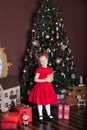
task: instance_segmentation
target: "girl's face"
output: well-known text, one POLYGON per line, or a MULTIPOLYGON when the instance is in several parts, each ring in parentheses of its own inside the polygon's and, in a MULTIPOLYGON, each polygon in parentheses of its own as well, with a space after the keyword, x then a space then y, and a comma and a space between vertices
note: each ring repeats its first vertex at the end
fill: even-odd
POLYGON ((43 67, 47 67, 48 62, 48 58, 45 56, 41 56, 39 59, 40 63, 43 67))

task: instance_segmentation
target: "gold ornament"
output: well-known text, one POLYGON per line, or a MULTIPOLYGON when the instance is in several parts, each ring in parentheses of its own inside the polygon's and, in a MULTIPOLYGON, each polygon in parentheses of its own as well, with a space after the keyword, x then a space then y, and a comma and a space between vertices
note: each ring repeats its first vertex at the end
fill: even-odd
POLYGON ((57 58, 56 61, 57 64, 60 64, 62 60, 62 58, 57 58))
POLYGON ((59 34, 57 32, 56 37, 56 39, 59 39, 59 34))

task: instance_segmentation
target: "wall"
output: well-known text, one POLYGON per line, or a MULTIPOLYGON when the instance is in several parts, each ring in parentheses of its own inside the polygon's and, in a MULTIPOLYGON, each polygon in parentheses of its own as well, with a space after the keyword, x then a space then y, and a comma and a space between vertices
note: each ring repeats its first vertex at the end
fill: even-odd
MULTIPOLYGON (((12 66, 9 71, 9 75, 14 75, 19 76, 19 72, 21 67, 22 67, 23 63, 22 59, 24 55, 25 49, 26 51, 27 41, 27 33, 30 28, 32 15, 34 11, 37 7, 37 4, 39 0, 31 0, 33 1, 25 0, 0 0, 0 46, 2 47, 6 47, 6 51, 9 61, 11 61, 13 65, 12 66)), ((87 29, 86 30, 87 24, 86 25, 87 19, 87 17, 86 19, 87 13, 87 4, 86 0, 53 0, 59 2, 59 5, 63 7, 63 17, 65 25, 65 31, 70 41, 70 47, 72 51, 73 55, 75 59, 76 66, 78 74, 83 75, 83 76, 87 74, 87 70, 86 49, 86 41, 87 41, 86 37, 87 29)))

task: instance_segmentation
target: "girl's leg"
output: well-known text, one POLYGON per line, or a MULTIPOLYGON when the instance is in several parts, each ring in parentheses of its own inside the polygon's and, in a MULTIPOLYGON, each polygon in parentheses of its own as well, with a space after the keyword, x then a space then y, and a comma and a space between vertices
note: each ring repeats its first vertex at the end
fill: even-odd
POLYGON ((47 114, 50 119, 53 119, 53 116, 51 115, 50 104, 46 105, 45 106, 45 107, 47 114))
POLYGON ((39 119, 39 120, 43 120, 43 111, 42 113, 43 109, 43 105, 39 105, 36 107, 38 107, 39 119))

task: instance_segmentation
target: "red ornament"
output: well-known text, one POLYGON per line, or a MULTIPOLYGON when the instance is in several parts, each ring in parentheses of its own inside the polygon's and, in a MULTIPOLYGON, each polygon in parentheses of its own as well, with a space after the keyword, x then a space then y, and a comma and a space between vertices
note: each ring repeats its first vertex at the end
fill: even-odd
POLYGON ((53 21, 56 21, 56 17, 55 18, 54 16, 53 21))
POLYGON ((65 55, 62 53, 58 55, 60 56, 58 57, 63 57, 65 55))
POLYGON ((53 45, 56 46, 57 46, 55 42, 53 45))
POLYGON ((55 69, 58 70, 58 68, 55 69))
POLYGON ((44 55, 47 56, 48 56, 47 52, 48 51, 44 50, 44 55))

